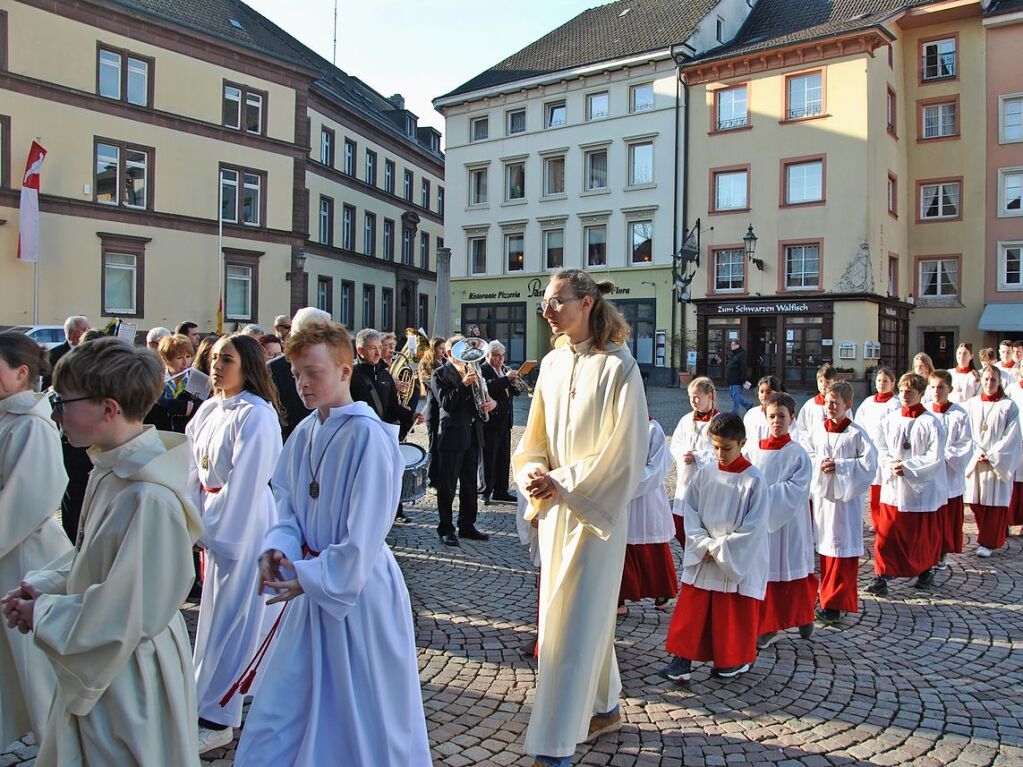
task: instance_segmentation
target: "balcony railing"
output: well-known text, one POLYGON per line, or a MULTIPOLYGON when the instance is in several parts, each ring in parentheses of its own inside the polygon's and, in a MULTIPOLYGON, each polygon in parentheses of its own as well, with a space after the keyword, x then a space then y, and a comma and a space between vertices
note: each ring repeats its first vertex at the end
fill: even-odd
POLYGON ((746 116, 742 116, 737 118, 727 119, 723 119, 719 118, 717 122, 717 130, 720 131, 730 130, 747 127, 749 122, 746 116))
POLYGON ((790 108, 786 110, 786 119, 798 119, 817 116, 822 114, 823 108, 823 103, 819 101, 807 103, 801 106, 790 108))
POLYGON ((922 74, 922 79, 925 81, 938 80, 956 77, 956 55, 954 51, 949 53, 931 54, 925 54, 922 58, 921 64, 922 74))

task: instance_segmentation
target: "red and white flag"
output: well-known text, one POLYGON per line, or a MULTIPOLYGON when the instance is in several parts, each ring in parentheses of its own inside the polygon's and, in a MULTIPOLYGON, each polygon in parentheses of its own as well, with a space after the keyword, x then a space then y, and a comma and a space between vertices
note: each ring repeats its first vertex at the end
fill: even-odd
POLYGON ((39 198, 41 167, 46 155, 45 149, 33 140, 30 150, 23 179, 20 200, 20 232, 18 252, 18 259, 27 262, 39 262, 39 198))

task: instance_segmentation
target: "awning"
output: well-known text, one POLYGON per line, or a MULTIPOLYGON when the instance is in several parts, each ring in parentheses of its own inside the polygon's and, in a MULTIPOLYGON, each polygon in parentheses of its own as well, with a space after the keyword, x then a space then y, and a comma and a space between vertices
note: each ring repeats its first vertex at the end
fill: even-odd
POLYGON ((1023 332, 1023 303, 997 303, 986 305, 979 322, 979 329, 986 331, 1004 331, 1023 332))

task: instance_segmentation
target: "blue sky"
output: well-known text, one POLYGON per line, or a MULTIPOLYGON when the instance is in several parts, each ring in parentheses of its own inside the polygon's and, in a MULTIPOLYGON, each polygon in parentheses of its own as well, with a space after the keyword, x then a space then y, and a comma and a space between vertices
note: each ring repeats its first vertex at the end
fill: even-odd
MULTIPOLYGON (((420 125, 431 125, 444 132, 443 118, 431 106, 432 99, 456 87, 588 8, 606 4, 604 0, 404 0, 339 0, 338 22, 337 65, 387 96, 398 92, 406 97, 406 106, 419 116, 420 125)), ((331 56, 334 0, 243 0, 328 60, 331 56)))

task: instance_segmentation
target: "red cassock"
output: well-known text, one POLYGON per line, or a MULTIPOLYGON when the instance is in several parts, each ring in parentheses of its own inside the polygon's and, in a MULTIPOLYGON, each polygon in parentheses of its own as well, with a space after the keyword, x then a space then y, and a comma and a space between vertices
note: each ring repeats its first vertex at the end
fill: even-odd
POLYGON ((1012 495, 1009 508, 1009 525, 1016 526, 1023 525, 1023 482, 1017 481, 1013 485, 1012 495))
POLYGON ((859 557, 845 557, 839 558, 820 555, 820 604, 823 609, 838 610, 844 612, 858 612, 858 581, 859 557))
POLYGON ((708 590, 682 583, 678 602, 668 630, 666 648, 671 654, 694 661, 712 661, 716 668, 730 668, 753 662, 756 658, 756 638, 761 633, 759 625, 760 601, 735 592, 729 593, 708 590))
POLYGON ((901 512, 897 507, 881 502, 875 541, 875 554, 876 570, 878 574, 896 577, 915 577, 934 566, 940 557, 941 544, 944 540, 943 517, 938 513, 923 513, 901 512))
POLYGON ((978 530, 978 536, 977 541, 978 545, 994 550, 1001 548, 1005 544, 1009 519, 1009 508, 1005 506, 991 506, 973 503, 970 507, 974 514, 978 530))
POLYGON ((759 631, 761 635, 813 623, 815 618, 814 611, 818 590, 818 578, 812 574, 801 579, 790 581, 768 581, 764 600, 760 604, 759 631))
POLYGON ((964 506, 962 494, 954 498, 950 498, 939 514, 943 521, 944 533, 942 543, 942 553, 963 553, 963 545, 964 506))
POLYGON ((670 546, 666 543, 629 544, 626 549, 619 600, 638 601, 645 598, 674 598, 678 592, 678 577, 670 546))

